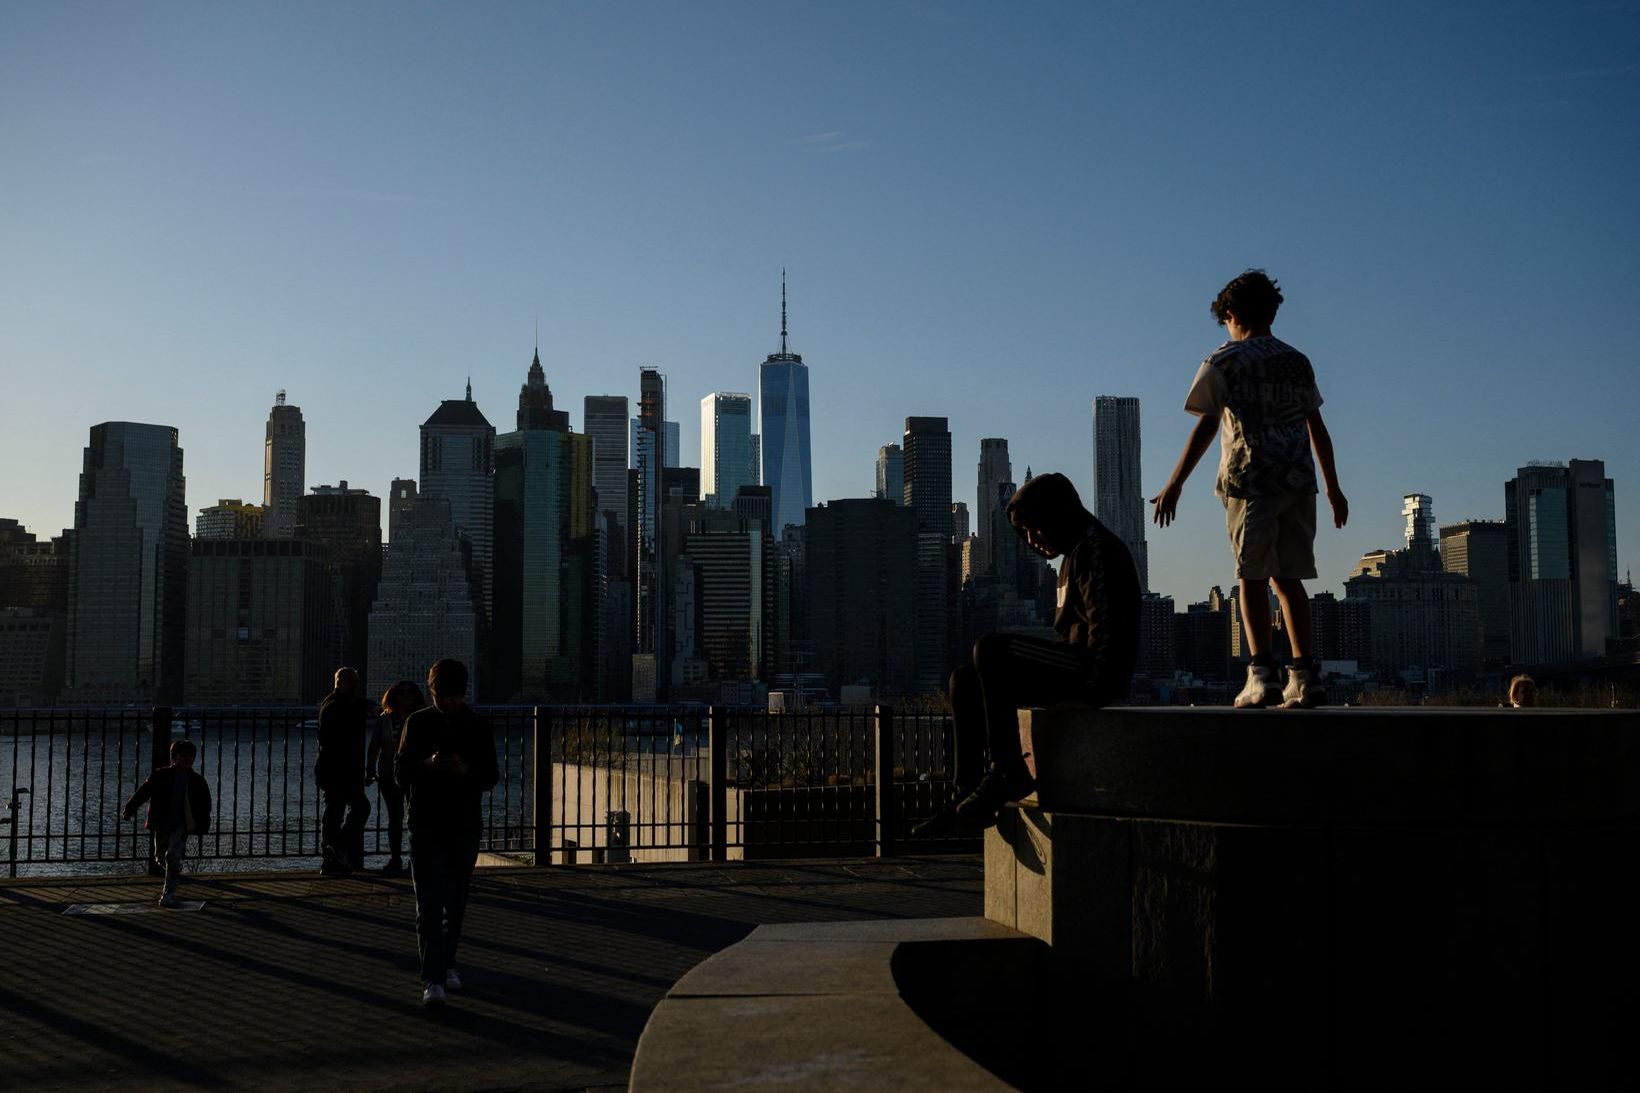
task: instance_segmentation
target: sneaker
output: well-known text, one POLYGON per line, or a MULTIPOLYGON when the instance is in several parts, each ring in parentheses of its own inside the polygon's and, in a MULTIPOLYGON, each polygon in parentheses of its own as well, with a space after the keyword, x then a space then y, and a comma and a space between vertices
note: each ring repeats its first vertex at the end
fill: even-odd
POLYGON ((956 829, 962 833, 975 833, 993 825, 1002 806, 1025 797, 1035 789, 1034 781, 1023 767, 1007 768, 993 765, 974 790, 957 804, 954 815, 956 829))
POLYGON ((177 906, 177 897, 172 893, 163 893, 156 901, 159 907, 170 908, 177 906))
POLYGON ((1286 685, 1282 693, 1282 708, 1312 708, 1326 703, 1326 693, 1319 680, 1319 670, 1312 667, 1301 667, 1294 665, 1289 667, 1286 685))
POLYGON ((422 993, 422 1008, 440 1008, 445 1004, 446 1000, 445 988, 438 984, 427 984, 422 993))
POLYGON ((1246 684, 1234 700, 1233 705, 1237 708, 1254 708, 1276 705, 1282 702, 1283 696, 1273 668, 1249 663, 1246 684))
POLYGON ((457 990, 461 990, 463 985, 460 975, 455 968, 446 969, 444 981, 444 989, 448 991, 457 990))

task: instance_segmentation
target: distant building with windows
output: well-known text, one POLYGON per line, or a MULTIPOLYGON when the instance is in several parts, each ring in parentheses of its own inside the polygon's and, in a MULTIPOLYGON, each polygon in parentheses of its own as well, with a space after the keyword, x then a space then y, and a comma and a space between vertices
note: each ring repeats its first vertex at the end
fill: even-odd
POLYGON ((307 705, 318 701, 330 688, 331 675, 338 665, 331 653, 333 610, 327 550, 322 544, 295 539, 195 539, 191 545, 188 573, 186 662, 184 689, 188 703, 216 705, 307 705))
POLYGON ((835 697, 840 687, 865 684, 879 697, 912 694, 919 689, 916 642, 919 539, 914 511, 885 499, 844 499, 831 501, 809 510, 803 554, 804 600, 812 642, 812 669, 822 676, 835 697))
POLYGON ((810 437, 809 371, 801 356, 789 350, 786 316, 786 292, 783 272, 782 287, 780 350, 767 356, 759 369, 759 434, 761 439, 762 483, 770 487, 774 515, 772 525, 779 533, 786 525, 801 526, 812 501, 812 479, 810 437))
POLYGON ((1140 402, 1139 398, 1102 395, 1093 400, 1094 494, 1094 515, 1127 545, 1139 577, 1141 591, 1149 591, 1145 504, 1141 473, 1140 402))
POLYGON ((262 506, 252 504, 236 499, 220 499, 216 505, 199 509, 196 517, 195 539, 237 539, 262 538, 264 533, 264 510, 262 506))
POLYGON ((898 505, 904 503, 904 467, 902 450, 898 444, 888 444, 879 448, 875 463, 874 490, 875 497, 889 500, 898 505))
POLYGON ((345 665, 355 668, 365 680, 369 678, 368 622, 383 564, 380 499, 363 489, 350 487, 345 479, 335 486, 318 484, 299 502, 296 538, 320 546, 327 569, 327 580, 331 599, 328 632, 323 654, 334 667, 345 665))
POLYGON ((280 390, 270 411, 265 430, 264 467, 263 531, 267 538, 286 539, 293 537, 299 502, 305 490, 305 425, 300 408, 287 404, 285 390, 280 390))
MULTIPOLYGON (((366 695, 379 695, 397 680, 424 681, 430 666, 443 656, 461 660, 472 672, 477 664, 479 615, 470 581, 471 540, 456 531, 447 497, 423 496, 401 511, 387 551, 368 625, 369 662, 366 695)), ((482 681, 474 678, 471 685, 475 691, 482 681)))
POLYGON ((1564 464, 1535 464, 1521 467, 1505 487, 1505 514, 1511 611, 1512 659, 1519 664, 1557 664, 1605 655, 1607 640, 1618 637, 1615 492, 1601 460, 1572 460, 1564 464))
POLYGON ((700 464, 702 499, 714 508, 729 509, 741 486, 756 485, 758 472, 753 458, 752 399, 750 394, 715 392, 704 397, 701 402, 700 464))
POLYGON ((1475 580, 1482 633, 1484 663, 1497 666, 1508 663, 1511 657, 1510 624, 1508 528, 1504 521, 1469 520, 1440 527, 1440 551, 1443 569, 1475 580))

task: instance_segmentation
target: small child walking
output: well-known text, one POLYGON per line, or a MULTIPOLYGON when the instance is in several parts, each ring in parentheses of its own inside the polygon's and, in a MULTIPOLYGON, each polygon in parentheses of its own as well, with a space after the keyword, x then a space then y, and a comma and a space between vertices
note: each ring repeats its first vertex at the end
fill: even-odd
POLYGON ((187 835, 203 835, 210 829, 211 797, 205 778, 193 769, 197 748, 191 740, 172 741, 169 749, 170 765, 156 769, 124 806, 122 816, 129 821, 145 802, 148 806, 145 827, 151 833, 157 862, 164 869, 164 885, 157 903, 164 907, 176 906, 176 887, 182 871, 187 835))

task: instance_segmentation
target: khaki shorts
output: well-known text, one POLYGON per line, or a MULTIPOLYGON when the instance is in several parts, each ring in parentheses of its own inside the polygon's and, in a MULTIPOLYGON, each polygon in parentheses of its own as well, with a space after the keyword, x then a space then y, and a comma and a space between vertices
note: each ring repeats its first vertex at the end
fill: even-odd
POLYGON ((1249 498, 1225 497, 1228 533, 1236 565, 1236 577, 1244 579, 1266 579, 1270 578, 1313 579, 1316 575, 1313 547, 1316 530, 1316 494, 1300 494, 1249 498))

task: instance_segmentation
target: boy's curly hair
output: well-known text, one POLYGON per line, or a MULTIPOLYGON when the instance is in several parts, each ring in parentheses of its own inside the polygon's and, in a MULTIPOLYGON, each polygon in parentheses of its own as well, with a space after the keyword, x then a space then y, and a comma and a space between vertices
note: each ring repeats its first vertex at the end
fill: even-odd
POLYGON ((1254 329, 1270 326, 1284 298, 1277 283, 1261 269, 1248 269, 1228 283, 1212 302, 1210 309, 1217 323, 1223 326, 1229 314, 1233 313, 1241 325, 1254 329))

